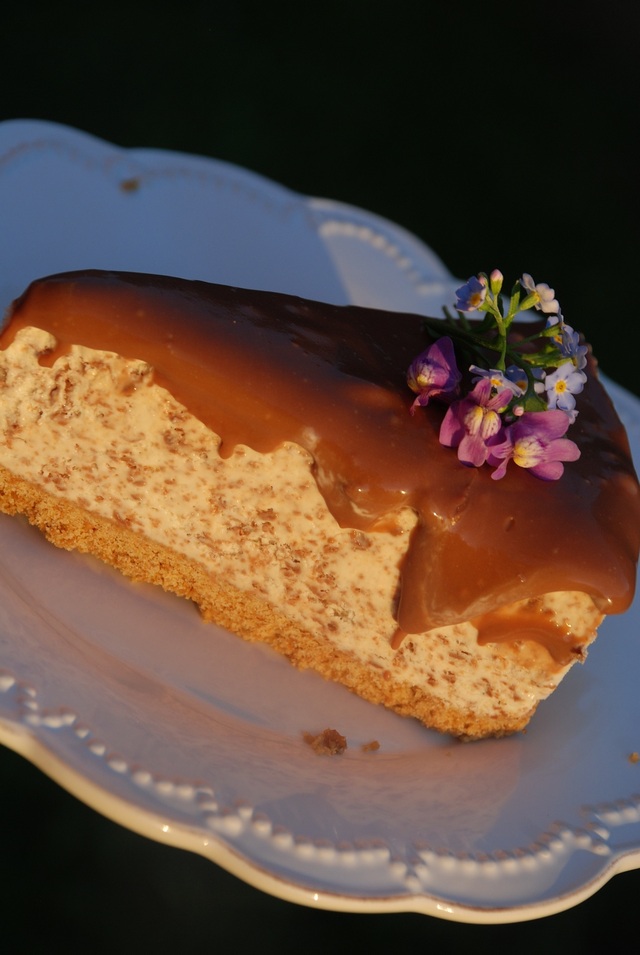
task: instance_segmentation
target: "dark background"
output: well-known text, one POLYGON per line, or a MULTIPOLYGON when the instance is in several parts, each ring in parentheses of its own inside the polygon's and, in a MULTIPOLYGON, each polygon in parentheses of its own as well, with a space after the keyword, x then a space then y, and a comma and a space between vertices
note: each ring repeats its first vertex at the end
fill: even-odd
MULTIPOLYGON (((639 5, 615 0, 603 4, 407 2, 256 3, 206 3, 17 5, 3 13, 3 47, 0 68, 0 118, 46 119, 74 126, 123 146, 159 147, 212 156, 246 166, 301 192, 342 200, 398 221, 432 246, 454 274, 464 277, 499 266, 510 281, 525 271, 555 287, 568 322, 586 333, 608 374, 638 395, 638 184, 639 5)), ((615 951, 635 950, 621 940, 636 933, 640 873, 620 874, 592 898, 569 912, 521 925, 467 926, 410 914, 367 916, 315 911, 264 896, 201 858, 149 842, 110 823, 77 802, 12 752, 0 749, 1 874, 0 931, 29 952, 192 952, 230 945, 267 952, 349 950, 354 946, 451 951, 515 946, 521 952, 597 951, 605 936, 615 951)))

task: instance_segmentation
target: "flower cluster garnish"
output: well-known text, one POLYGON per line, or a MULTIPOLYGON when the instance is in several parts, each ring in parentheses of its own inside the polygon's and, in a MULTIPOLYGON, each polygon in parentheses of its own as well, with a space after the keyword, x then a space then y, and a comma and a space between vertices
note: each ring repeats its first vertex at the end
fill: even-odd
POLYGON ((503 274, 497 270, 488 275, 484 273, 472 277, 456 291, 455 316, 444 308, 444 319, 425 318, 425 329, 435 341, 410 364, 406 381, 416 395, 411 412, 435 399, 448 405, 438 434, 441 444, 457 449, 458 458, 464 465, 479 467, 486 464, 493 468, 492 479, 503 478, 510 460, 544 480, 556 480, 563 474, 564 462, 574 461, 581 455, 576 443, 564 436, 577 417, 576 400, 586 381, 587 348, 576 331, 565 323, 553 289, 543 283, 537 285, 527 273, 515 284, 507 301, 503 293, 503 274), (546 324, 526 336, 523 324, 514 335, 513 322, 519 313, 533 308, 541 312, 546 324), (473 312, 479 313, 476 321, 466 317, 473 312), (459 370, 458 361, 467 370, 464 374, 459 370))

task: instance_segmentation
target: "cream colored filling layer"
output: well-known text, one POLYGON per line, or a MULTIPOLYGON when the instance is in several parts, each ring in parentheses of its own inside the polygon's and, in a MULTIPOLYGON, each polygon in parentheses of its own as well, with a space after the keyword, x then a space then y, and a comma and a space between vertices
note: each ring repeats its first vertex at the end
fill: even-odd
MULTIPOLYGON (((398 534, 363 532, 340 528, 328 510, 312 476, 310 455, 291 443, 265 456, 240 446, 225 460, 218 454, 219 438, 153 382, 152 369, 144 363, 76 346, 50 368, 38 361, 56 343, 48 333, 27 327, 0 356, 0 463, 13 473, 192 558, 237 589, 258 594, 279 607, 299 625, 404 682, 427 688, 436 696, 483 715, 526 712, 552 691, 567 670, 554 666, 546 650, 531 642, 478 646, 476 630, 470 623, 407 637, 396 652, 390 645, 396 626, 392 612, 399 582, 399 567, 416 517, 409 509, 399 516, 398 534)), ((598 617, 590 597, 574 593, 550 595, 548 602, 560 620, 571 619, 575 636, 591 635, 598 617)))

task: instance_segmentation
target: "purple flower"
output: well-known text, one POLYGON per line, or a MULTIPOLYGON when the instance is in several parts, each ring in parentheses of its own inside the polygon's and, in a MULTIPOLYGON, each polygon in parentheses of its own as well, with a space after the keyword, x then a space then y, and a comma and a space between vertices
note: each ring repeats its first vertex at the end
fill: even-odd
POLYGON ((536 284, 530 274, 524 273, 520 281, 528 296, 534 296, 535 300, 533 303, 536 309, 540 310, 546 314, 559 313, 560 309, 558 302, 555 298, 555 291, 549 287, 546 283, 540 283, 536 284))
POLYGON ((412 361, 407 373, 407 381, 410 388, 418 395, 411 408, 411 413, 415 412, 416 407, 427 405, 431 397, 438 395, 452 397, 456 392, 461 379, 461 375, 457 367, 452 339, 443 336, 412 361))
POLYGON ((456 310, 463 312, 468 312, 477 310, 484 302, 486 297, 487 291, 486 279, 482 276, 480 277, 472 276, 465 284, 456 290, 457 299, 455 305, 456 310))
POLYGON ((509 461, 513 460, 518 466, 529 469, 535 476, 545 480, 555 480, 561 477, 564 467, 562 461, 576 461, 580 456, 580 451, 574 442, 564 437, 571 420, 562 410, 549 410, 540 412, 529 412, 524 414, 511 425, 503 430, 501 441, 496 441, 490 449, 487 459, 489 464, 495 468, 491 478, 498 480, 504 476, 509 461))
POLYGON ((466 397, 453 403, 448 409, 441 426, 439 440, 445 446, 458 448, 458 458, 465 465, 479 467, 486 461, 490 451, 489 442, 496 439, 502 428, 500 413, 511 401, 514 393, 508 388, 502 388, 492 397, 492 384, 489 378, 482 378, 466 397))
POLYGON ((574 395, 581 392, 587 379, 585 373, 577 369, 571 361, 566 361, 552 372, 545 374, 544 385, 547 397, 547 405, 549 409, 558 408, 566 412, 572 412, 576 404, 574 395))

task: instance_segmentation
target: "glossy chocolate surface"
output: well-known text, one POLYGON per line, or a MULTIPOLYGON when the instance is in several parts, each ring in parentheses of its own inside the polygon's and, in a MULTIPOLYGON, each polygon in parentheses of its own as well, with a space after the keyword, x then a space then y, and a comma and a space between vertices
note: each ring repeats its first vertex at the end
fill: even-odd
POLYGON ((414 397, 405 380, 407 366, 428 342, 420 317, 361 308, 331 306, 287 296, 134 273, 80 272, 54 276, 34 283, 16 304, 0 340, 4 349, 21 326, 32 325, 51 331, 60 345, 42 361, 51 362, 74 342, 146 361, 154 367, 154 379, 222 438, 220 452, 224 457, 239 443, 265 453, 290 440, 311 452, 317 486, 340 525, 373 531, 393 529, 398 511, 410 506, 419 515, 401 571, 401 592, 396 615, 401 632, 413 633, 478 617, 508 603, 554 591, 586 591, 606 613, 626 610, 633 597, 640 530, 640 497, 625 432, 590 363, 588 384, 578 399, 579 416, 568 435, 581 446, 581 460, 567 465, 560 481, 544 482, 512 463, 504 480, 492 481, 489 468, 465 468, 437 439, 443 410, 434 402, 413 416, 408 412, 414 397))

